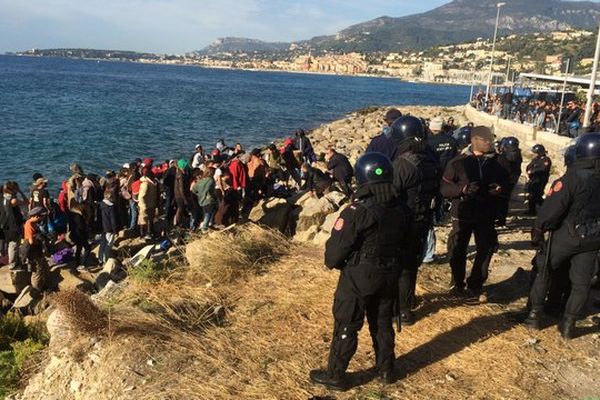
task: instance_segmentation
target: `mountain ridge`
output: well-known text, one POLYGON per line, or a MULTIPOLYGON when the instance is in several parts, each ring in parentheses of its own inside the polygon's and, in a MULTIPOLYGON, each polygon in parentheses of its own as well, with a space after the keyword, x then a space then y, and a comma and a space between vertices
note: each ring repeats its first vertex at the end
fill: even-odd
MULTIPOLYGON (((496 17, 496 0, 456 0, 423 13, 399 17, 382 16, 369 21, 349 26, 333 35, 316 36, 311 39, 288 43, 259 41, 255 39, 237 38, 233 41, 228 38, 222 38, 196 53, 203 55, 213 55, 225 52, 279 52, 297 49, 318 53, 331 52, 396 52, 410 50, 422 50, 436 45, 453 44, 492 36, 496 17)), ((502 7, 499 28, 499 34, 504 35, 514 33, 543 32, 555 30, 584 29, 595 28, 600 20, 600 4, 589 1, 538 0, 505 0, 506 5, 502 7)))

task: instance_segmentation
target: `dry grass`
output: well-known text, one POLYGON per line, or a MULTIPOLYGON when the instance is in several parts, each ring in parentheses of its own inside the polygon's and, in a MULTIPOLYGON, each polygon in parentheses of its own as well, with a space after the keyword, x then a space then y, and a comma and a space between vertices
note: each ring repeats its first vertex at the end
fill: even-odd
POLYGON ((249 272, 256 273, 264 272, 264 267, 280 258, 290 250, 290 241, 283 235, 277 231, 269 229, 253 224, 246 224, 227 231, 216 232, 192 242, 187 246, 186 255, 190 268, 186 278, 198 281, 204 280, 217 285, 231 282, 249 272))
POLYGON ((598 349, 586 337, 565 345, 552 327, 534 335, 518 323, 514 313, 524 306, 522 275, 512 276, 517 267, 527 265, 531 252, 512 249, 512 244, 526 239, 526 235, 515 231, 505 231, 501 238, 509 255, 496 257, 491 277, 490 304, 469 307, 448 295, 449 269, 447 264, 424 267, 420 275, 418 294, 423 300, 417 325, 405 329, 396 340, 397 368, 403 379, 388 388, 373 380, 369 370, 375 362, 367 327, 360 332, 358 351, 350 366, 352 379, 363 384, 344 394, 331 393, 309 383, 308 370, 325 366, 332 328, 331 304, 338 273, 322 270, 322 249, 308 246, 294 248, 293 255, 289 243, 277 234, 249 225, 239 231, 213 235, 191 244, 195 258, 202 254, 204 262, 195 261, 189 269, 181 268, 156 283, 132 283, 112 307, 116 329, 107 348, 107 361, 84 372, 90 380, 83 387, 105 387, 106 371, 111 371, 111 379, 137 387, 136 391, 124 392, 122 387, 114 386, 113 398, 143 399, 285 399, 333 398, 338 399, 514 399, 579 398, 600 393, 600 386, 593 378, 600 367, 598 349), (228 247, 236 240, 243 262, 211 253, 223 254, 224 247, 216 245, 217 239, 228 247), (257 267, 256 261, 278 260, 270 264, 268 273, 260 274, 266 266, 257 267), (264 258, 266 246, 274 246, 278 249, 264 258), (219 279, 219 268, 226 268, 226 279, 219 279), (532 338, 539 340, 534 346, 526 343, 532 338), (153 366, 147 366, 147 359, 153 360, 153 366))

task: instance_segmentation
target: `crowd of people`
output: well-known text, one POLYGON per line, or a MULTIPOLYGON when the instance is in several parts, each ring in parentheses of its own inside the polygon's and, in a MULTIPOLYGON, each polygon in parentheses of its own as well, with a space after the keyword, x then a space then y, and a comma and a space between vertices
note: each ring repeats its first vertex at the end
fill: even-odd
MULTIPOLYGON (((568 99, 561 110, 560 99, 537 99, 529 97, 519 97, 509 88, 507 91, 501 94, 491 94, 487 100, 484 92, 480 91, 473 96, 473 103, 477 109, 504 119, 512 120, 519 123, 535 126, 539 129, 565 136, 575 138, 584 133, 585 103, 573 98, 568 99)), ((593 102, 589 132, 600 132, 600 103, 593 102)))
POLYGON ((252 208, 264 197, 287 197, 295 190, 307 190, 319 196, 331 190, 335 184, 348 196, 352 195, 351 181, 354 171, 346 156, 329 147, 324 156, 327 172, 313 167, 317 157, 309 139, 301 129, 279 146, 273 143, 264 149, 256 148, 247 153, 239 142, 230 148, 222 139, 207 153, 201 145, 195 146, 195 151, 189 159, 169 160, 159 163, 150 158, 139 159, 123 164, 119 171, 107 171, 102 175, 86 173, 78 163, 70 165, 70 176, 62 182, 58 193, 51 193, 48 187, 48 180, 39 172, 34 173, 26 195, 16 181, 7 181, 2 187, 2 202, 0 206, 0 254, 13 272, 28 268, 33 274, 32 287, 43 291, 48 268, 46 256, 50 254, 62 254, 70 243, 74 249, 72 256, 57 257, 58 262, 68 258, 73 268, 82 269, 104 263, 111 257, 117 235, 121 232, 128 238, 139 237, 148 242, 157 241, 166 237, 175 230, 205 233, 212 229, 219 229, 247 219, 252 208), (97 260, 91 257, 93 244, 100 245, 97 260))

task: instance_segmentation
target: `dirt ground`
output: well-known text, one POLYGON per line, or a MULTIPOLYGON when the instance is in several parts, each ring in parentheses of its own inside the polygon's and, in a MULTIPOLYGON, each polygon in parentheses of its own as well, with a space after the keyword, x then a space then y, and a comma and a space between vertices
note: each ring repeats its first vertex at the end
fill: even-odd
MULTIPOLYGON (((338 273, 322 270, 322 249, 301 245, 293 249, 293 253, 271 268, 268 273, 251 278, 235 290, 236 300, 231 306, 228 326, 207 330, 190 348, 196 365, 181 370, 179 383, 193 390, 187 393, 194 398, 301 399, 580 399, 600 395, 598 334, 600 328, 591 320, 600 310, 586 309, 587 318, 580 322, 581 336, 570 342, 563 341, 555 328, 556 320, 548 319, 542 332, 533 332, 521 325, 528 290, 530 263, 533 253, 529 248, 529 218, 524 218, 517 195, 514 216, 509 219, 508 227, 500 230, 500 248, 492 263, 487 289, 489 303, 473 306, 448 294, 450 271, 447 262, 424 266, 420 272, 418 294, 422 302, 416 313, 419 319, 416 325, 404 329, 396 338, 397 368, 400 378, 395 384, 385 387, 375 380, 373 370, 374 356, 366 325, 361 332, 358 351, 350 366, 350 377, 354 387, 346 393, 333 393, 308 382, 308 371, 325 365, 333 324, 331 313, 332 298, 338 273)), ((444 255, 448 227, 438 229, 438 254, 444 255)))

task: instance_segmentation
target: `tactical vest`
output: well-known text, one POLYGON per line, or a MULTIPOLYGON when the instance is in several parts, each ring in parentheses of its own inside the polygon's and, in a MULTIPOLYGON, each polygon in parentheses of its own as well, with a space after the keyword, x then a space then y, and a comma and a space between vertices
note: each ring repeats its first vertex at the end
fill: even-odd
POLYGON ((414 213, 416 222, 426 221, 431 217, 432 213, 435 208, 440 189, 440 169, 435 160, 427 155, 420 154, 416 154, 408 152, 401 155, 401 157, 410 163, 417 171, 418 180, 418 185, 406 189, 407 195, 407 204, 414 213))
POLYGON ((592 169, 577 169, 575 173, 583 183, 582 195, 577 195, 574 199, 566 219, 568 221, 570 232, 580 239, 583 245, 598 243, 600 246, 600 171, 592 169))
POLYGON ((362 244, 357 255, 360 259, 366 259, 381 263, 400 261, 407 250, 405 239, 406 235, 402 233, 402 229, 406 229, 405 225, 407 220, 405 212, 401 207, 387 207, 376 203, 371 198, 361 203, 366 209, 368 214, 375 220, 375 224, 366 231, 362 233, 362 244))

